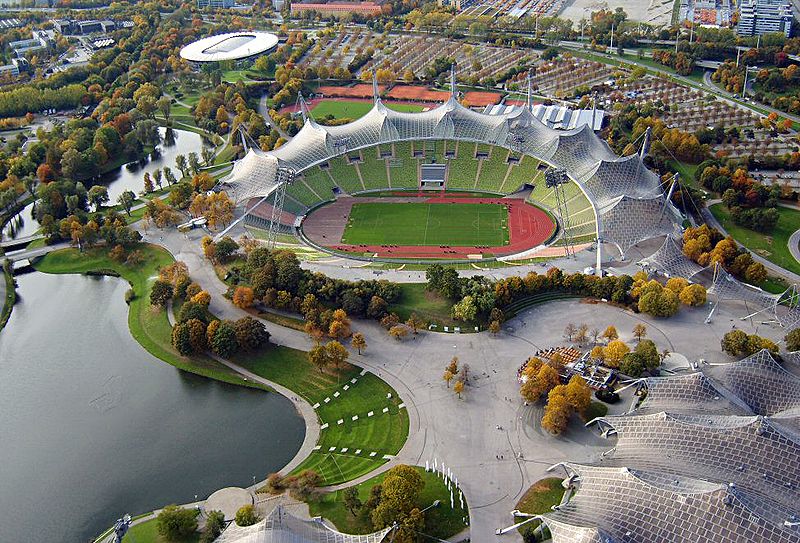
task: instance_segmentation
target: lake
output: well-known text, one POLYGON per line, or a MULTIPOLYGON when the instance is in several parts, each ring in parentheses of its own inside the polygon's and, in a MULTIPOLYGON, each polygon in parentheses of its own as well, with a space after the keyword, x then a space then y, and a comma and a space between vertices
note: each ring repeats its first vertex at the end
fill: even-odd
POLYGON ((148 354, 130 335, 127 324, 127 307, 123 298, 128 286, 122 279, 34 273, 18 277, 20 300, 0 338, 0 506, 6 520, 0 524, 0 541, 11 543, 27 541, 70 542, 89 541, 124 513, 139 514, 170 503, 185 503, 204 498, 223 486, 247 486, 284 466, 297 453, 304 437, 304 423, 288 400, 279 395, 223 384, 182 372, 148 354))

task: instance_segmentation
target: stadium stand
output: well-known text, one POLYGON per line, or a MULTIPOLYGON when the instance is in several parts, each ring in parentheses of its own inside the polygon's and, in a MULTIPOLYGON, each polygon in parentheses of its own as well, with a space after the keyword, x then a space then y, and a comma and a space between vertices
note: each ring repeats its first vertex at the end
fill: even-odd
POLYGON ((359 179, 355 165, 348 163, 347 156, 338 156, 329 161, 330 168, 328 172, 338 185, 346 192, 350 194, 366 190, 359 179))
POLYGON ((315 166, 303 172, 303 179, 306 185, 324 201, 332 198, 335 186, 327 172, 323 171, 317 166, 315 166))
POLYGON ((476 179, 475 189, 479 188, 495 192, 501 192, 501 188, 510 167, 506 160, 509 153, 506 149, 496 148, 492 150, 489 158, 480 161, 480 172, 476 179))
POLYGON ((418 161, 412 157, 412 142, 406 141, 394 143, 394 158, 389 160, 389 173, 392 188, 408 188, 415 189, 419 186, 417 169, 418 161))
POLYGON ((474 158, 475 154, 475 144, 461 143, 459 146, 457 158, 448 160, 448 176, 446 186, 449 189, 466 189, 470 190, 475 188, 475 183, 478 170, 478 160, 474 158))
POLYGON ((370 149, 363 151, 363 162, 358 165, 364 185, 368 189, 374 189, 385 188, 390 185, 388 183, 387 166, 387 159, 383 158, 379 158, 379 153, 370 149))

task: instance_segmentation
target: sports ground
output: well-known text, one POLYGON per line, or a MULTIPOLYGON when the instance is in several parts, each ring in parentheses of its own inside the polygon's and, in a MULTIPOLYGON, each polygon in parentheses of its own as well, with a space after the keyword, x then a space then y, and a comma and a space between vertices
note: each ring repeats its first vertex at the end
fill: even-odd
POLYGON ((508 212, 505 206, 495 203, 484 204, 478 203, 451 204, 439 203, 401 203, 369 202, 352 205, 346 228, 341 239, 341 243, 376 245, 386 244, 410 246, 502 246, 508 244, 508 212))
POLYGON ((439 195, 410 193, 406 196, 382 197, 342 197, 313 211, 304 220, 302 228, 304 234, 312 243, 332 250, 374 257, 404 259, 442 259, 488 257, 519 253, 545 243, 553 236, 556 226, 552 218, 543 210, 517 198, 478 197, 446 193, 439 195))

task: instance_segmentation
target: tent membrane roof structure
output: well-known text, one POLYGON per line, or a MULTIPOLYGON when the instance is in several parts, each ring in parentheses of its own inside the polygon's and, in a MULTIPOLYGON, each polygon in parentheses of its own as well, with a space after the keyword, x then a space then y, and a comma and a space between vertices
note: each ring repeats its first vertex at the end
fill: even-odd
POLYGON ((201 39, 183 47, 180 52, 181 57, 192 62, 216 62, 228 60, 240 60, 264 53, 274 48, 278 43, 278 37, 271 33, 260 31, 244 31, 215 35, 201 39))
POLYGON ((602 435, 616 439, 615 446, 593 465, 561 464, 578 488, 576 495, 542 517, 552 533, 554 543, 592 542, 687 541, 698 543, 724 543, 738 541, 800 543, 800 431, 800 378, 784 369, 767 350, 763 350, 735 363, 703 366, 692 374, 644 379, 640 386, 646 397, 628 414, 602 417, 590 422, 603 430, 602 435))
POLYGON ((287 512, 282 505, 278 505, 261 521, 251 526, 241 527, 233 523, 229 526, 215 542, 220 543, 382 543, 392 527, 374 533, 358 535, 345 534, 327 526, 320 519, 306 520, 298 518, 287 512))
POLYGON ((405 141, 452 140, 488 144, 531 156, 553 167, 565 169, 569 177, 585 194, 592 205, 597 219, 597 238, 615 244, 622 254, 638 242, 671 232, 681 221, 680 213, 664 196, 659 178, 645 167, 639 155, 619 157, 586 125, 573 130, 563 131, 550 128, 537 119, 528 107, 517 108, 509 113, 490 115, 468 109, 459 103, 454 90, 449 100, 435 108, 421 112, 400 112, 389 109, 376 96, 373 108, 358 120, 340 126, 322 126, 306 115, 305 124, 296 136, 279 148, 269 152, 251 150, 243 160, 247 165, 236 169, 223 181, 238 203, 250 198, 267 196, 276 182, 269 174, 281 168, 298 173, 349 152, 382 144, 405 141))

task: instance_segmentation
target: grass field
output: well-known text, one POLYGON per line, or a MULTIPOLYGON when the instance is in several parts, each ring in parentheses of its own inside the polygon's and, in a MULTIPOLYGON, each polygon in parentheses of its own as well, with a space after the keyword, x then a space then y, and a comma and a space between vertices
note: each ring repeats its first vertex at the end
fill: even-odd
POLYGON ((715 204, 709 208, 712 213, 730 235, 738 242, 751 251, 784 268, 800 275, 800 264, 793 257, 788 248, 788 241, 792 233, 800 228, 800 211, 782 207, 778 207, 779 219, 778 223, 771 235, 763 234, 735 224, 730 219, 729 210, 722 204, 715 204))
POLYGON ((502 246, 509 242, 507 209, 499 204, 463 204, 391 203, 374 202, 353 204, 342 239, 342 243, 376 245, 447 246, 502 246))
MULTIPOLYGON (((466 526, 463 519, 468 516, 467 503, 463 510, 456 496, 454 509, 450 507, 450 494, 444 482, 433 473, 426 473, 422 467, 416 467, 425 483, 416 505, 421 509, 429 506, 437 499, 441 501, 440 506, 425 511, 425 533, 430 540, 445 539, 461 532, 466 526)), ((343 490, 323 495, 317 500, 309 503, 309 510, 312 516, 322 516, 332 522, 341 532, 357 534, 368 533, 372 531, 363 518, 354 516, 345 508, 343 501, 343 490)), ((362 503, 368 500, 371 488, 383 481, 386 474, 382 474, 356 485, 362 503)))
MULTIPOLYGON (((339 119, 344 118, 357 119, 363 116, 371 110, 373 106, 372 102, 368 101, 326 100, 322 100, 315 105, 311 111, 312 115, 315 119, 321 119, 331 115, 335 118, 339 119)), ((424 110, 423 106, 412 104, 390 103, 384 103, 388 108, 402 112, 419 112, 424 110)))
POLYGON ((351 365, 335 370, 320 372, 312 366, 303 352, 283 347, 273 346, 263 352, 238 358, 237 362, 259 375, 289 388, 313 405, 319 404, 316 410, 321 424, 329 424, 321 429, 318 444, 320 449, 311 453, 293 472, 297 473, 305 469, 314 469, 322 476, 324 486, 348 481, 370 472, 385 463, 384 455, 395 455, 402 447, 408 434, 408 416, 405 408, 398 407, 401 402, 395 390, 372 373, 361 374, 361 368, 351 365), (353 416, 359 416, 355 422, 353 416))

